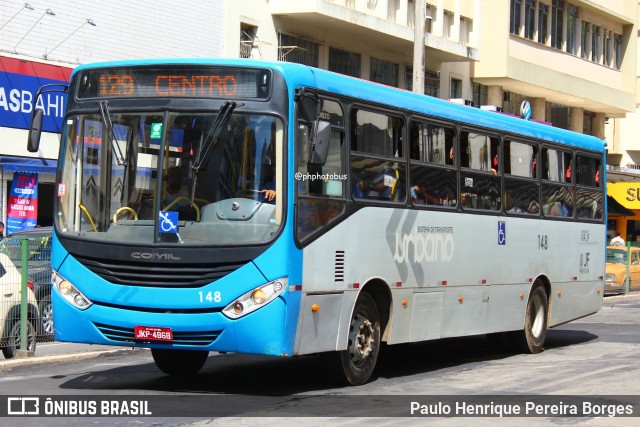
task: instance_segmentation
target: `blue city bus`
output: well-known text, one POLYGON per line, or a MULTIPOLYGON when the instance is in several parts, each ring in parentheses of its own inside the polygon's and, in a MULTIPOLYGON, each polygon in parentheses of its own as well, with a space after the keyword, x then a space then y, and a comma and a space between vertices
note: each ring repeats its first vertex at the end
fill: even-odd
MULTIPOLYGON (((519 118, 433 98, 298 64, 236 59, 171 59, 125 61, 82 65, 74 70, 68 89, 68 97, 59 153, 52 256, 55 339, 61 341, 149 348, 159 369, 171 375, 192 374, 202 369, 210 351, 246 353, 288 357, 322 353, 337 379, 357 386, 371 380, 382 344, 396 344, 479 334, 504 351, 537 353, 543 350, 547 329, 598 311, 602 304, 605 251, 605 142, 599 139, 519 118)), ((28 149, 38 150, 41 112, 33 114, 28 149)))

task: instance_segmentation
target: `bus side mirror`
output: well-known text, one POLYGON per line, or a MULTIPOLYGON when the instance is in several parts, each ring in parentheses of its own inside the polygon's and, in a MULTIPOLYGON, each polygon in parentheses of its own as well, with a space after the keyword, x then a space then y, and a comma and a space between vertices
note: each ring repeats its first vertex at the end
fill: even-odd
POLYGON ((309 158, 308 160, 310 164, 320 165, 324 165, 326 162, 328 151, 331 135, 331 124, 326 121, 315 120, 314 127, 313 137, 309 142, 309 158))
POLYGON ((32 114, 28 137, 27 150, 30 152, 37 152, 39 149, 42 127, 44 113, 42 109, 34 109, 32 114))

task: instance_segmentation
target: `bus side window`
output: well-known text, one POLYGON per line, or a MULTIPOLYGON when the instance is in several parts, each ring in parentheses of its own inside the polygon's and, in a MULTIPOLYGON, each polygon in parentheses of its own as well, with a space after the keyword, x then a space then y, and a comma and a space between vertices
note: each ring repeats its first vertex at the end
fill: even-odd
POLYGON ((299 117, 297 131, 295 136, 296 156, 294 183, 296 187, 296 236, 298 240, 303 241, 315 234, 322 232, 323 227, 331 223, 344 212, 346 203, 345 199, 346 177, 343 146, 345 134, 343 129, 344 121, 342 107, 338 102, 321 99, 321 120, 328 120, 331 124, 331 136, 326 160, 324 164, 315 164, 309 163, 308 147, 313 127, 312 123, 306 117, 299 117))
POLYGON ((405 162, 399 161, 402 156, 402 152, 404 121, 400 118, 381 113, 358 109, 354 109, 351 113, 351 126, 350 131, 352 152, 350 157, 352 194, 355 199, 372 199, 399 202, 404 200, 404 191, 406 180, 405 162))
POLYGON ((507 213, 517 214, 538 215, 540 212, 540 185, 536 178, 537 172, 537 147, 531 144, 515 141, 505 140, 504 145, 504 172, 505 176, 504 180, 505 206, 507 213))
POLYGON ((570 178, 567 181, 566 174, 569 166, 571 155, 572 154, 558 150, 544 147, 541 151, 542 175, 543 180, 542 187, 542 194, 543 212, 545 216, 552 217, 573 217, 574 191, 570 178))
POLYGON ((335 127, 343 125, 343 114, 341 105, 335 101, 321 100, 322 106, 322 117, 329 120, 332 126, 331 135, 326 162, 321 165, 308 163, 308 143, 314 128, 310 122, 299 120, 296 138, 297 156, 296 171, 300 175, 294 176, 299 193, 321 195, 336 197, 344 197, 344 190, 346 174, 344 170, 343 151, 344 134, 343 130, 335 127))
POLYGON ((597 219, 599 220, 603 218, 604 204, 604 200, 602 189, 599 185, 599 180, 601 164, 600 159, 585 155, 577 154, 575 160, 576 208, 578 218, 587 219, 597 219))
POLYGON ((479 209, 496 211, 502 209, 501 198, 501 184, 500 179, 497 175, 497 169, 493 167, 493 161, 498 162, 497 153, 499 142, 499 138, 473 132, 463 131, 460 135, 461 173, 460 183, 461 193, 461 203, 463 208, 479 209), (467 153, 466 157, 463 153, 467 153))
POLYGON ((410 187, 411 201, 415 205, 456 206, 457 202, 456 194, 457 190, 457 175, 454 165, 454 154, 455 134, 454 129, 437 124, 412 121, 410 125, 410 187))

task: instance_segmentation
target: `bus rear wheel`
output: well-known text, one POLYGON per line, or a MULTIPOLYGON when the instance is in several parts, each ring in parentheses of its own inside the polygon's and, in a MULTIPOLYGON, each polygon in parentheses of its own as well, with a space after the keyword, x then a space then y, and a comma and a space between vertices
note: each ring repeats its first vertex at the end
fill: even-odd
POLYGON ((546 337, 548 314, 548 295, 543 285, 538 285, 531 291, 526 308, 524 330, 514 332, 514 338, 513 342, 515 349, 522 352, 535 354, 543 351, 546 337))
POLYGON ((381 346, 380 319, 376 304, 373 297, 364 291, 358 298, 350 321, 348 337, 348 346, 346 350, 331 355, 334 361, 338 377, 341 382, 352 385, 361 385, 366 383, 371 377, 375 369, 381 346))
POLYGON ((169 375, 183 376, 188 375, 194 375, 200 371, 207 359, 209 351, 174 350, 176 349, 151 349, 152 356, 157 367, 163 372, 169 375))

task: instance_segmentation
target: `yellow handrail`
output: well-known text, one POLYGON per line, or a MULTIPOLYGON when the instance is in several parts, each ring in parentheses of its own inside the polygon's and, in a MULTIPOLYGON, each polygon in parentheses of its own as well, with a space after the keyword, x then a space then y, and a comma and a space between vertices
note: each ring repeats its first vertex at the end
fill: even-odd
POLYGON ((79 208, 85 213, 89 220, 91 224, 94 231, 95 232, 97 232, 97 229, 91 216, 89 212, 85 206, 81 204, 79 204, 79 208))
POLYGON ((126 206, 119 208, 114 215, 113 220, 114 224, 118 223, 117 222, 117 217, 121 212, 126 211, 131 212, 133 217, 136 222, 138 219, 137 212, 136 214, 135 210, 130 207, 126 206))

